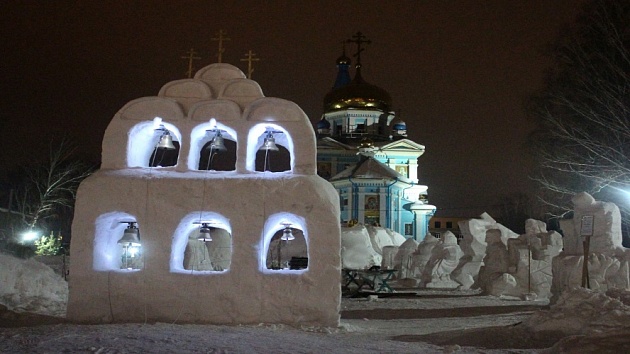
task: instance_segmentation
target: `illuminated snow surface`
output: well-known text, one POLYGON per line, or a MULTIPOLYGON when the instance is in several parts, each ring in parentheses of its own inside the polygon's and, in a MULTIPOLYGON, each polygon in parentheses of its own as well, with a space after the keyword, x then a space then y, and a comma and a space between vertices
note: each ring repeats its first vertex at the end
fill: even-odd
POLYGON ((0 254, 1 300, 5 306, 0 306, 0 353, 288 353, 589 353, 617 353, 630 352, 630 292, 611 291, 606 295, 582 289, 566 293, 549 309, 544 302, 528 301, 479 295, 476 291, 399 290, 396 297, 343 298, 341 327, 337 328, 305 327, 265 324, 254 326, 227 326, 162 323, 99 325, 80 325, 64 323, 64 318, 41 315, 46 313, 58 315, 58 310, 65 307, 65 299, 59 290, 64 282, 60 276, 55 281, 51 269, 33 260, 25 261, 0 254), (26 301, 28 306, 15 302, 26 301))

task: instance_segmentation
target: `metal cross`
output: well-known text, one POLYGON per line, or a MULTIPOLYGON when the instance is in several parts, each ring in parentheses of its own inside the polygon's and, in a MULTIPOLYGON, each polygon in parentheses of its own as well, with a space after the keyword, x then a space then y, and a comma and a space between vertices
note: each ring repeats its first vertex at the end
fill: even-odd
POLYGON ((189 60, 188 61, 188 70, 185 74, 189 77, 187 78, 192 78, 193 64, 193 60, 198 60, 202 58, 200 57, 194 56, 198 53, 197 52, 196 53, 192 47, 187 53, 186 51, 187 56, 183 56, 180 58, 189 60))
POLYGON ((248 62, 248 69, 247 78, 250 79, 253 72, 254 72, 253 65, 252 65, 254 61, 260 61, 259 57, 258 59, 253 57, 257 55, 256 54, 252 52, 251 48, 245 55, 247 57, 244 59, 240 59, 240 61, 244 61, 248 62))
POLYGON ((228 41, 232 39, 224 36, 227 36, 227 32, 223 30, 219 30, 217 37, 213 38, 210 39, 213 41, 218 41, 218 51, 217 58, 218 58, 217 62, 220 63, 222 62, 222 53, 226 50, 223 46, 223 41, 228 41))
POLYGON ((360 56, 361 52, 365 50, 365 48, 362 48, 362 44, 370 44, 371 42, 370 40, 366 39, 366 38, 361 32, 357 32, 356 34, 352 36, 352 39, 348 39, 347 42, 350 43, 356 43, 357 45, 357 52, 352 56, 357 57, 357 66, 360 66, 361 64, 360 56))

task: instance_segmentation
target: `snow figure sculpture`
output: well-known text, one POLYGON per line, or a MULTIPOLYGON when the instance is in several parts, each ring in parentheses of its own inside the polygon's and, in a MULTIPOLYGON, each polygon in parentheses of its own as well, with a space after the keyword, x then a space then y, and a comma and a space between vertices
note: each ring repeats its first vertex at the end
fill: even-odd
POLYGON ((451 273, 458 265, 463 253, 458 245, 456 236, 451 231, 445 231, 437 245, 433 248, 431 257, 425 268, 423 279, 424 286, 428 288, 456 288, 460 285, 451 279, 451 273))
POLYGON ((484 257, 486 253, 486 231, 492 229, 500 230, 502 242, 506 245, 508 239, 520 236, 513 232, 494 220, 489 214, 483 213, 479 219, 471 219, 467 221, 462 221, 458 223, 463 235, 463 239, 459 245, 464 253, 457 268, 452 273, 451 278, 460 284, 460 289, 468 289, 475 287, 475 283, 484 257))
POLYGON ((433 248, 439 243, 439 239, 435 237, 431 234, 427 234, 421 243, 420 242, 416 250, 412 255, 412 273, 411 278, 417 280, 415 284, 411 285, 412 287, 418 286, 422 277, 425 268, 429 261, 430 260, 433 248))
POLYGON ((414 239, 410 238, 403 243, 399 246, 398 251, 394 259, 395 268, 399 270, 398 275, 398 279, 403 279, 412 278, 413 272, 412 257, 413 253, 417 250, 418 244, 414 239))
POLYGON ((316 137, 308 117, 296 104, 282 99, 265 97, 258 83, 248 79, 239 69, 229 64, 218 63, 202 68, 193 77, 164 84, 157 96, 140 98, 129 102, 115 114, 104 134, 101 169, 82 182, 78 192, 73 227, 71 276, 67 317, 74 322, 96 323, 162 321, 185 323, 243 324, 278 323, 337 327, 342 292, 339 285, 340 251, 339 201, 335 188, 316 174, 316 137), (273 251, 273 236, 284 230, 292 231, 303 239, 302 246, 296 246, 302 256, 297 268, 281 266, 276 269, 267 265, 268 254, 273 251), (142 260, 138 266, 121 267, 121 255, 142 260), (281 147, 287 154, 288 166, 278 167, 276 156, 281 147))
POLYGON ((484 265, 480 268, 478 278, 478 284, 486 294, 501 295, 509 292, 512 288, 516 287, 516 279, 508 273, 509 267, 509 257, 507 248, 501 239, 501 232, 497 229, 491 229, 486 232, 486 244, 487 242, 486 254, 483 260, 484 265))
POLYGON ((399 246, 392 245, 382 246, 382 257, 381 268, 386 269, 399 269, 397 264, 395 258, 399 250, 399 246))
POLYGON ((551 302, 555 302, 563 291, 580 286, 584 283, 593 290, 603 292, 611 288, 630 289, 630 273, 629 269, 630 255, 630 250, 622 246, 621 219, 619 208, 613 203, 597 201, 587 193, 583 192, 576 195, 571 199, 574 205, 573 219, 560 220, 560 225, 564 235, 564 250, 553 259, 552 269, 553 273, 552 294, 551 302), (588 248, 587 273, 584 265, 584 246, 588 241, 588 248))
POLYGON ((492 240, 497 243, 491 246, 489 240, 486 257, 484 261, 485 266, 480 269, 479 284, 482 288, 484 293, 496 296, 506 295, 528 299, 549 299, 552 277, 551 267, 552 260, 560 251, 562 247, 562 236, 554 231, 547 232, 545 222, 528 219, 525 226, 526 234, 522 235, 515 239, 508 239, 508 247, 507 270, 504 265, 505 247, 498 241, 500 237, 494 235, 492 240), (502 270, 506 273, 499 274, 502 270))

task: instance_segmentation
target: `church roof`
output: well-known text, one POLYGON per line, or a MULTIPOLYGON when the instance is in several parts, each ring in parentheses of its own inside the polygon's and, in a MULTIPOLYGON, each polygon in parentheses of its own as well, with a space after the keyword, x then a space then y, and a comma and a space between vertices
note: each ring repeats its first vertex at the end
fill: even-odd
POLYGON ((364 155, 358 163, 350 166, 330 179, 330 181, 340 180, 349 178, 364 179, 381 179, 396 180, 404 182, 411 183, 409 179, 388 166, 380 162, 373 157, 364 155))
POLYGON ((327 94, 324 99, 324 109, 326 112, 338 110, 353 109, 376 109, 387 113, 392 105, 392 99, 388 92, 377 86, 368 83, 363 80, 359 66, 353 80, 346 85, 334 89, 327 94))
MULTIPOLYGON (((425 150, 425 146, 417 143, 409 139, 400 139, 394 141, 390 140, 384 141, 373 141, 373 145, 379 150, 385 150, 402 152, 407 151, 411 152, 414 151, 419 152, 421 156, 425 150)), ((360 143, 360 139, 336 139, 332 137, 324 137, 317 140, 317 149, 322 150, 326 149, 331 150, 339 150, 358 151, 358 147, 360 143)))

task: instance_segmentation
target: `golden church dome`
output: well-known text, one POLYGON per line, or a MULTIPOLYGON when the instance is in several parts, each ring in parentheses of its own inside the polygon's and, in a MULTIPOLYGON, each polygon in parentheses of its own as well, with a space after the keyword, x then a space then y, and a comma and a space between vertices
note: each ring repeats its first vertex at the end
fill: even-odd
POLYGON ((387 113, 392 105, 392 99, 388 92, 377 86, 367 83, 361 78, 360 71, 357 71, 355 78, 347 85, 334 89, 327 94, 324 99, 324 108, 325 112, 349 109, 356 109, 379 110, 387 113))

